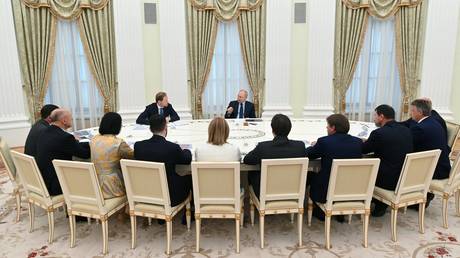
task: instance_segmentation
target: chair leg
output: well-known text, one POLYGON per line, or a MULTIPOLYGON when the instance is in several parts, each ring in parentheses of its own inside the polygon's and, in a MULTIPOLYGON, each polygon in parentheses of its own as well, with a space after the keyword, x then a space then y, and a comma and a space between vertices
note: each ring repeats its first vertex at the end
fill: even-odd
POLYGON ((460 216, 460 190, 457 190, 455 194, 455 199, 456 215, 459 216, 460 216))
POLYGON ((103 240, 103 253, 105 256, 108 252, 108 220, 106 219, 102 220, 101 221, 102 226, 103 240))
POLYGON ((391 213, 391 237, 392 241, 396 242, 397 240, 397 232, 396 228, 397 224, 397 217, 398 209, 396 208, 392 208, 391 213))
POLYGON ((168 256, 169 255, 171 254, 171 249, 172 233, 172 222, 171 220, 167 221, 169 220, 166 221, 167 233, 167 248, 166 252, 168 256))
POLYGON ((294 222, 294 218, 295 214, 294 213, 290 213, 290 223, 293 224, 294 222))
POLYGON ((325 235, 326 245, 326 249, 330 250, 330 229, 331 219, 331 215, 327 215, 326 213, 325 220, 325 235))
POLYGON ((34 228, 34 224, 35 210, 34 205, 32 203, 28 202, 29 221, 29 232, 33 232, 34 228))
POLYGON ((448 198, 450 197, 446 196, 443 196, 442 203, 442 212, 443 222, 443 226, 446 230, 448 227, 448 219, 447 212, 448 198))
POLYGON ((131 227, 132 239, 131 247, 133 250, 136 246, 137 230, 137 219, 136 215, 131 215, 130 217, 131 227))
POLYGON ((364 247, 367 248, 368 246, 368 230, 369 216, 369 212, 366 212, 366 214, 364 214, 363 224, 364 236, 364 247))
POLYGON ((406 205, 403 209, 403 214, 406 214, 407 212, 407 207, 406 205))
POLYGON ((48 217, 49 231, 49 237, 48 242, 51 244, 53 242, 54 238, 54 211, 48 211, 47 213, 48 217))
POLYGON ((240 221, 240 217, 237 215, 235 220, 236 236, 236 252, 239 253, 240 253, 240 229, 241 225, 240 221))
POLYGON ((191 213, 190 202, 186 204, 186 216, 187 230, 190 231, 191 223, 191 213))
POLYGON ((17 212, 16 217, 16 222, 19 222, 20 221, 21 205, 21 194, 19 190, 16 190, 15 196, 16 198, 16 208, 17 212))
POLYGON ((196 232, 196 252, 199 252, 200 250, 200 235, 201 221, 199 217, 197 216, 195 216, 196 232))
POLYGON ((348 217, 348 224, 350 225, 352 221, 352 214, 349 214, 348 217))
POLYGON ((425 202, 419 204, 419 232, 423 234, 424 232, 424 220, 425 206, 425 202))
POLYGON ((76 226, 76 224, 75 215, 69 214, 70 233, 70 248, 73 248, 75 245, 76 226))
POLYGON ((260 229, 260 241, 261 247, 263 250, 264 246, 264 220, 265 214, 264 216, 264 211, 260 211, 259 219, 260 229))
POLYGON ((254 222, 255 210, 254 204, 251 198, 250 201, 250 216, 251 226, 254 226, 254 222))
POLYGON ((89 217, 87 217, 87 221, 88 225, 91 225, 91 218, 89 217))
POLYGON ((240 223, 240 227, 243 228, 244 222, 244 208, 242 205, 241 209, 240 218, 241 216, 240 223))
POLYGON ((308 197, 307 212, 307 222, 308 226, 311 226, 312 215, 313 209, 313 203, 311 199, 309 198, 308 197))
POLYGON ((300 248, 303 245, 302 240, 302 234, 303 218, 303 211, 299 211, 298 216, 298 222, 297 220, 298 228, 298 242, 300 248))
POLYGON ((152 224, 152 218, 149 217, 148 220, 148 225, 151 226, 152 224))

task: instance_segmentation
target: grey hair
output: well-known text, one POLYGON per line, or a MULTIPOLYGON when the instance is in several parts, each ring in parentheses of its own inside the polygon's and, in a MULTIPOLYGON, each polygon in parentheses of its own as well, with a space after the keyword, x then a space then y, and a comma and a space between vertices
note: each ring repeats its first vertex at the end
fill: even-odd
POLYGON ((50 118, 51 122, 55 122, 60 121, 69 113, 71 112, 65 109, 59 108, 51 112, 50 118))
POLYGON ((248 96, 248 91, 244 89, 240 89, 239 92, 245 92, 246 96, 248 96))
POLYGON ((430 116, 431 114, 431 110, 432 110, 430 101, 428 101, 424 99, 417 99, 413 101, 412 101, 411 105, 415 107, 420 112, 425 116, 430 116))

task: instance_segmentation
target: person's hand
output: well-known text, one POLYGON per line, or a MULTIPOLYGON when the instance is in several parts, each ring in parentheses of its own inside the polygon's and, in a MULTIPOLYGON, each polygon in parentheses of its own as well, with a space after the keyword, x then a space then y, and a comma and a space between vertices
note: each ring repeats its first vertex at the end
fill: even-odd
POLYGON ((231 114, 233 112, 233 108, 231 107, 230 106, 227 110, 227 113, 231 114))
POLYGON ((170 119, 171 120, 170 116, 168 116, 165 118, 167 123, 169 123, 170 119))
POLYGON ((310 143, 311 145, 312 146, 313 146, 318 142, 314 141, 310 143))
POLYGON ((76 141, 80 141, 81 139, 79 136, 75 135, 73 135, 76 141))

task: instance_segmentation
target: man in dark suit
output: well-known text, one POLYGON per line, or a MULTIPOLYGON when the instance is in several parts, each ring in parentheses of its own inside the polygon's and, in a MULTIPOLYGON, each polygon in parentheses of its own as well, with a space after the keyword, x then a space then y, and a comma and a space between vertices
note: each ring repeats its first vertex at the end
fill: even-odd
POLYGON ((90 158, 90 151, 88 143, 79 143, 73 135, 64 131, 72 127, 72 115, 68 110, 62 109, 56 109, 50 114, 51 123, 49 127, 45 129, 39 138, 37 145, 37 151, 35 159, 42 175, 46 186, 50 195, 53 196, 62 194, 62 190, 57 177, 55 169, 51 161, 55 159, 68 160, 72 160, 72 156, 74 156, 85 159, 90 158))
POLYGON ((179 145, 166 140, 167 130, 167 123, 165 117, 157 114, 155 114, 150 117, 150 129, 153 134, 152 138, 142 141, 136 142, 134 146, 134 156, 136 160, 157 162, 161 162, 165 164, 170 197, 171 201, 171 206, 176 206, 185 200, 188 196, 192 188, 192 180, 191 175, 181 176, 177 174, 175 168, 176 164, 190 164, 192 160, 192 155, 190 151, 186 149, 182 150, 179 145))
POLYGON ((146 108, 139 116, 136 121, 137 124, 149 125, 149 120, 152 115, 157 114, 161 115, 165 118, 167 122, 173 122, 181 119, 180 118, 169 102, 167 94, 164 92, 158 92, 155 97, 156 102, 146 106, 146 108))
MULTIPOLYGON (((410 108, 411 118, 418 123, 410 128, 412 133, 415 153, 416 152, 438 149, 442 150, 432 179, 444 179, 449 177, 451 167, 449 157, 450 151, 447 142, 446 132, 443 129, 439 122, 434 118, 430 116, 431 112, 431 107, 425 100, 417 99, 412 102, 410 108)), ((428 192, 426 206, 428 207, 429 204, 434 197, 434 195, 428 192)))
MULTIPOLYGON (((395 121, 395 111, 390 105, 381 105, 375 108, 374 117, 375 125, 379 128, 371 132, 369 138, 364 142, 362 146, 364 154, 370 153, 374 153, 375 157, 381 159, 376 182, 376 186, 389 190, 395 190, 404 162, 406 154, 413 152, 413 143, 411 131, 405 126, 400 124, 395 121)), ((388 205, 374 199, 375 206, 372 212, 372 217, 379 217, 384 215, 388 205)))
POLYGON ((24 153, 31 156, 35 157, 36 155, 37 142, 40 136, 43 132, 44 130, 50 126, 50 115, 52 111, 59 108, 58 106, 50 104, 46 104, 48 105, 44 105, 40 111, 41 117, 41 119, 36 122, 31 128, 27 137, 25 144, 24 153))
POLYGON ((237 100, 233 101, 230 102, 228 106, 225 114, 225 118, 235 119, 250 118, 254 118, 256 117, 253 103, 247 101, 248 93, 246 90, 240 90, 237 96, 237 100))
MULTIPOLYGON (((244 157, 244 163, 251 165, 260 165, 262 159, 291 158, 305 157, 305 146, 304 142, 300 141, 289 140, 288 135, 292 127, 290 119, 286 116, 282 114, 278 114, 273 117, 271 122, 272 132, 275 138, 271 141, 260 142, 255 148, 244 157)), ((254 190, 255 194, 259 197, 260 191, 260 179, 261 175, 259 170, 258 172, 252 172, 248 173, 248 179, 254 190)))
MULTIPOLYGON (((332 114, 327 119, 327 136, 319 138, 312 146, 306 149, 306 154, 309 159, 314 159, 321 158, 321 169, 318 173, 310 172, 307 182, 310 186, 310 198, 315 202, 322 203, 326 203, 327 192, 333 159, 343 159, 362 158, 362 140, 348 134, 350 127, 348 119, 343 114, 332 114)), ((313 212, 313 215, 319 219, 324 221, 324 213, 315 205, 313 212)), ((338 218, 340 222, 344 218, 338 218)))

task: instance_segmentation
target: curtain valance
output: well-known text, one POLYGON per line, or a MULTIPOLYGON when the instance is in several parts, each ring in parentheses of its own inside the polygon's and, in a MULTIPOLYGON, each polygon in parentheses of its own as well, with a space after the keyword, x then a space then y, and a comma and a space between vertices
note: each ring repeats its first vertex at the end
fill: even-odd
POLYGON ((49 8, 52 14, 57 17, 63 19, 75 19, 80 16, 84 8, 85 9, 100 10, 104 8, 108 4, 109 0, 21 0, 25 5, 31 8, 37 8, 42 7, 49 8))
POLYGON ((239 15, 242 10, 251 11, 255 11, 262 4, 264 0, 188 0, 193 7, 198 10, 213 10, 214 15, 220 20, 225 21, 232 20, 239 16, 239 15))
POLYGON ((373 16, 379 18, 383 19, 392 16, 402 7, 414 7, 419 5, 423 0, 341 0, 348 8, 354 9, 363 8, 367 8, 368 13, 373 16))

